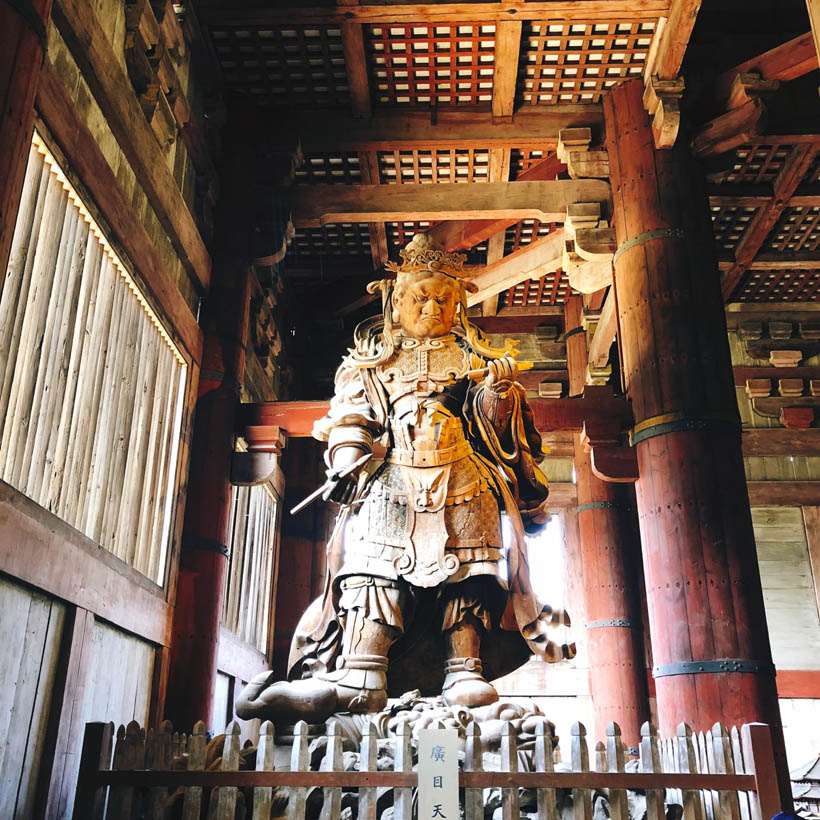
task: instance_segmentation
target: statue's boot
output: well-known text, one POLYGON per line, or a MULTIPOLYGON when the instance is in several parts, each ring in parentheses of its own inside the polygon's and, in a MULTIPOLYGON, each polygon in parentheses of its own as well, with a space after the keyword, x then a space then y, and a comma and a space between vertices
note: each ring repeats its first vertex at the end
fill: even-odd
POLYGON ((459 705, 469 707, 478 707, 496 702, 499 698, 497 691, 482 675, 483 667, 479 654, 480 646, 480 627, 469 617, 461 622, 445 633, 445 638, 448 658, 445 664, 445 678, 442 688, 442 698, 447 705, 459 705))
POLYGON ((289 724, 301 720, 311 723, 321 723, 338 710, 338 699, 335 686, 329 682, 316 677, 291 681, 283 680, 275 681, 271 673, 265 673, 256 677, 245 686, 236 701, 235 708, 237 716, 243 719, 259 718, 263 720, 289 724))
POLYGON ((379 622, 367 619, 357 609, 348 611, 345 618, 341 657, 337 661, 337 668, 334 672, 320 674, 321 679, 335 686, 337 697, 337 711, 348 711, 358 713, 379 712, 387 705, 387 652, 398 635, 397 629, 379 622))

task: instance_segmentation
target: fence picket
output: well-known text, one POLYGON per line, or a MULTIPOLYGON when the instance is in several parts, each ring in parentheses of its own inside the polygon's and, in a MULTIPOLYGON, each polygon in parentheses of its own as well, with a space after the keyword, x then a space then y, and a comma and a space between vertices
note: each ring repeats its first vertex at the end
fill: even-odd
MULTIPOLYGON (((607 736, 606 756, 609 772, 625 773, 625 748, 622 740, 620 727, 617 723, 613 722, 607 726, 606 732, 607 736)), ((610 815, 611 820, 630 820, 628 808, 626 791, 618 789, 609 789, 610 815)))
MULTIPOLYGON (((535 750, 535 772, 553 773, 554 769, 553 760, 553 745, 552 741, 554 729, 554 724, 541 722, 536 727, 535 750)), ((551 788, 538 788, 537 793, 537 820, 557 820, 556 792, 551 788)))
MULTIPOLYGON (((502 772, 513 773, 518 771, 518 759, 516 737, 510 724, 506 722, 502 729, 500 753, 502 772)), ((502 820, 519 820, 520 813, 519 806, 519 791, 517 786, 509 788, 502 788, 502 820)))
MULTIPOLYGON (((482 771, 483 767, 482 754, 482 748, 479 725, 473 720, 466 728, 466 736, 464 770, 471 772, 482 771)), ((483 788, 465 788, 465 820, 483 820, 484 816, 483 795, 483 788)))
MULTIPOLYGON (((639 755, 640 771, 644 773, 658 773, 662 769, 656 728, 650 722, 645 722, 641 728, 641 737, 639 749, 639 755)), ((664 820, 665 816, 664 799, 664 792, 659 789, 646 789, 646 820, 664 820)))
MULTIPOLYGON (((586 738, 586 729, 582 723, 576 721, 571 728, 571 766, 573 772, 589 772, 589 756, 586 738)), ((592 797, 590 789, 572 789, 573 811, 574 820, 592 820, 592 797)))
MULTIPOLYGON (((697 756, 697 746, 691 728, 685 723, 680 723, 677 729, 676 738, 677 749, 676 762, 677 771, 686 774, 694 774, 700 771, 697 756)), ((704 810, 703 797, 700 791, 685 790, 681 792, 683 812, 683 820, 704 820, 704 810)))
MULTIPOLYGON (((782 810, 780 792, 772 742, 771 731, 768 725, 757 723, 752 723, 742 726, 742 740, 747 769, 754 775, 756 783, 756 792, 751 802, 754 820, 767 820, 782 810)), ((791 795, 786 794, 783 801, 790 800, 791 795)))
MULTIPOLYGON (((199 771, 204 770, 206 746, 207 742, 205 726, 201 720, 195 724, 193 731, 188 740, 188 753, 187 770, 192 771, 199 771)), ((182 820, 199 820, 201 812, 202 787, 186 787, 184 791, 182 820)))
MULTIPOLYGON (((308 742, 308 727, 306 721, 300 721, 295 724, 293 732, 293 743, 291 755, 291 771, 309 771, 308 742)), ((303 787, 291 787, 289 796, 286 816, 287 820, 304 820, 307 789, 303 787)))
MULTIPOLYGON (((734 763, 729 732, 722 724, 716 723, 712 730, 713 745, 716 774, 734 774, 734 763)), ((718 792, 718 803, 721 820, 740 820, 740 813, 737 793, 733 791, 718 792)))
MULTIPOLYGON (((261 725, 256 757, 256 771, 274 771, 275 767, 274 762, 275 749, 273 724, 269 721, 264 721, 261 725)), ((272 796, 272 787, 255 787, 253 793, 253 811, 252 820, 269 820, 271 814, 272 796)))
MULTIPOLYGON (((740 733, 737 727, 733 726, 730 731, 731 740, 732 756, 734 764, 734 769, 736 773, 747 773, 746 765, 744 760, 740 733)), ((750 820, 750 795, 746 792, 737 792, 741 820, 750 820)))
MULTIPOLYGON (((173 727, 170 721, 163 721, 158 732, 154 736, 152 753, 150 760, 146 760, 147 767, 153 770, 164 771, 170 769, 172 733, 173 727)), ((168 792, 167 787, 161 786, 155 786, 150 789, 150 807, 149 816, 156 820, 164 820, 168 792)))
MULTIPOLYGON (((321 765, 321 771, 335 772, 342 771, 343 756, 342 751, 342 739, 338 722, 332 719, 327 728, 327 734, 328 738, 326 752, 321 765)), ((340 816, 341 808, 341 788, 332 786, 323 788, 323 802, 320 820, 335 820, 340 816)))
MULTIPOLYGON (((374 723, 369 723, 362 736, 360 759, 360 771, 373 772, 377 771, 377 757, 378 751, 376 729, 374 723)), ((364 786, 359 788, 358 820, 377 820, 377 787, 364 786)))
POLYGON ((608 770, 606 745, 601 740, 595 743, 595 771, 600 772, 605 772, 608 770))
MULTIPOLYGON (((238 790, 236 786, 222 786, 212 791, 210 802, 209 811, 213 811, 213 805, 217 806, 212 820, 235 820, 236 806, 238 790)), ((239 767, 240 739, 240 729, 237 722, 233 721, 226 727, 221 766, 221 771, 237 771, 239 767)), ((211 816, 209 812, 209 820, 211 816)))

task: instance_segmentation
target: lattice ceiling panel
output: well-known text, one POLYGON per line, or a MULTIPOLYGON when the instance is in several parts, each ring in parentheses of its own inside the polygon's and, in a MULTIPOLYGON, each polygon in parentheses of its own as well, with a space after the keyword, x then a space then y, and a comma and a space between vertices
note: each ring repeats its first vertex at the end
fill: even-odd
POLYGON ((549 149, 520 149, 512 148, 510 155, 510 178, 513 180, 517 179, 519 175, 533 166, 552 156, 555 152, 549 149))
POLYGON ((525 25, 519 64, 519 93, 524 104, 543 104, 597 102, 604 91, 622 78, 642 75, 657 24, 654 20, 597 23, 589 22, 532 22, 525 25))
POLYGON ((489 149, 432 149, 430 150, 384 151, 378 152, 380 179, 381 183, 472 182, 489 182, 489 149))
POLYGON ((499 298, 499 307, 538 307, 563 304, 567 297, 572 291, 565 273, 560 270, 554 273, 548 273, 539 279, 526 281, 504 291, 499 298))
POLYGON ((288 255, 298 258, 327 257, 370 257, 370 241, 367 223, 340 223, 318 228, 301 228, 296 230, 288 255))
POLYGON ((733 206, 711 206, 713 229, 718 250, 723 255, 732 254, 738 243, 744 235, 757 211, 756 207, 733 206))
POLYGON ((505 238, 505 256, 517 250, 522 246, 528 245, 534 239, 542 237, 547 235, 553 231, 559 226, 554 223, 541 223, 540 221, 532 219, 525 219, 514 225, 507 228, 505 238))
POLYGON ((340 29, 335 26, 309 26, 304 25, 265 29, 226 27, 212 27, 210 31, 226 85, 232 89, 275 104, 294 106, 336 106, 349 103, 349 92, 340 29))
POLYGON ((805 251, 816 251, 820 245, 820 206, 805 207, 788 207, 784 209, 780 217, 764 243, 763 251, 786 253, 805 251))
POLYGON ((751 302, 813 302, 820 301, 820 270, 790 270, 753 270, 748 273, 740 287, 732 297, 732 301, 751 302))
POLYGON ((302 184, 340 184, 357 184, 362 182, 361 172, 358 154, 354 152, 341 152, 339 153, 309 153, 305 155, 302 165, 294 171, 294 182, 302 184))
POLYGON ((438 105, 473 104, 492 101, 495 34, 495 25, 462 23, 457 25, 412 25, 396 24, 365 27, 374 100, 379 104, 438 105))
POLYGON ((793 146, 776 142, 771 143, 761 142, 756 142, 738 148, 735 153, 735 159, 731 168, 723 178, 724 183, 745 184, 773 183, 791 153, 793 146))

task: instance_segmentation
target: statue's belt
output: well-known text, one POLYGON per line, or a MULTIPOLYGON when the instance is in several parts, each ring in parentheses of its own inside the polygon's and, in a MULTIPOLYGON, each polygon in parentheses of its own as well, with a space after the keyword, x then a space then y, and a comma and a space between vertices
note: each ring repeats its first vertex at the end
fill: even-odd
POLYGON ((446 465, 468 456, 473 452, 469 442, 463 441, 450 447, 427 451, 419 450, 409 450, 394 448, 390 450, 386 460, 391 463, 404 466, 419 467, 433 467, 446 465))

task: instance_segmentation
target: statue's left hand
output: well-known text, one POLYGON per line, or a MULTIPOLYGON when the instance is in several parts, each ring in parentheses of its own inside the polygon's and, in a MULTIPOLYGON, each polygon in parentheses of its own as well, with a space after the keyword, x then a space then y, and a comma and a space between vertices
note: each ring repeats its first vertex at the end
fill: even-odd
POLYGON ((516 360, 510 357, 505 357, 498 359, 489 361, 488 366, 488 374, 485 380, 485 386, 489 389, 498 394, 502 394, 509 390, 517 374, 518 369, 516 360))
POLYGON ((354 500, 358 485, 358 475, 351 475, 340 478, 338 478, 333 470, 327 471, 329 485, 322 495, 322 499, 335 502, 341 504, 349 504, 354 500))

